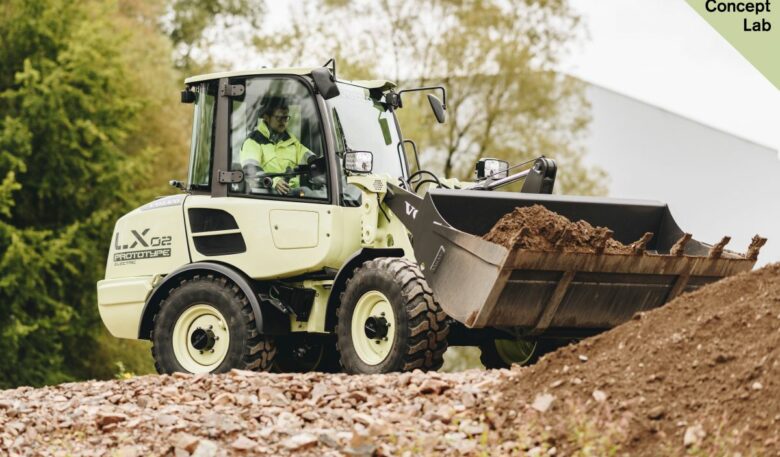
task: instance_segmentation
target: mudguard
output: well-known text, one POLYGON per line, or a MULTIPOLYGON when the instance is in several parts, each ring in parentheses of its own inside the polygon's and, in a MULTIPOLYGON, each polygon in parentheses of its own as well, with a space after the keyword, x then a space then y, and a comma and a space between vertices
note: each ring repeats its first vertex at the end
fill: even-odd
POLYGON ((336 309, 341 294, 344 290, 346 285, 346 281, 351 277, 355 269, 361 265, 366 261, 381 257, 404 257, 404 253, 403 249, 397 248, 363 248, 356 252, 344 263, 334 279, 333 287, 328 299, 325 329, 330 331, 335 327, 336 321, 336 309))
POLYGON ((198 262, 183 266, 165 277, 162 281, 151 293, 145 304, 139 330, 139 339, 148 339, 153 326, 153 318, 159 309, 160 303, 167 295, 170 290, 178 284, 180 280, 193 277, 198 274, 216 274, 224 276, 238 286, 247 298, 252 308, 258 332, 262 334, 281 334, 289 331, 289 318, 280 311, 269 305, 265 305, 261 303, 254 285, 254 281, 242 272, 234 268, 224 264, 213 262, 198 262))

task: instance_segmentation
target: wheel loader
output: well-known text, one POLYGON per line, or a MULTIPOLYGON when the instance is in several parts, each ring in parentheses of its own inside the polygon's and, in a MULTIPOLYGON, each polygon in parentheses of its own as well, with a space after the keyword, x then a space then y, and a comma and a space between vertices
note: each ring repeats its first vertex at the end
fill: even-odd
POLYGON ((752 268, 763 240, 757 237, 745 256, 722 249, 727 239, 712 246, 692 239, 678 227, 665 203, 552 194, 557 169, 553 160, 542 157, 520 168, 488 157, 478 161, 474 182, 460 182, 420 169, 414 142, 404 139, 395 114, 413 91, 433 91, 427 96, 437 120, 444 123, 447 94, 441 86, 399 90, 389 81, 340 81, 333 63, 324 67, 271 69, 210 74, 186 79, 181 100, 194 106, 189 171, 186 183, 171 181, 181 192, 151 201, 116 221, 103 280, 97 283, 99 313, 106 327, 115 337, 150 340, 158 372, 224 372, 231 369, 365 373, 439 369, 448 345, 481 347, 483 363, 490 368, 534 361, 540 354, 565 342, 601 332, 703 285, 752 268), (567 218, 609 228, 614 239, 625 244, 642 238, 641 255, 538 251, 500 246, 482 238, 499 219, 511 210, 538 204, 567 218), (263 133, 273 103, 284 108, 278 116, 285 125, 275 142, 263 133), (287 167, 271 166, 283 140, 303 154, 287 167), (522 192, 498 191, 504 185, 522 182, 522 192))

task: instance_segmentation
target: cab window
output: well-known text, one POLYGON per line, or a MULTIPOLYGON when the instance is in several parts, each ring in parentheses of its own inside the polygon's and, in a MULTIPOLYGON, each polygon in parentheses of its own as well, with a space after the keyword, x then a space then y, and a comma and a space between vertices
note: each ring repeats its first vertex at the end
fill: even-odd
MULTIPOLYGON (((342 206, 355 207, 361 206, 362 202, 362 191, 354 185, 347 182, 345 172, 340 166, 337 172, 341 185, 341 191, 340 202, 342 206)), ((343 128, 337 111, 334 107, 331 114, 333 121, 332 126, 336 152, 340 162, 343 160, 343 156, 347 149, 343 128)))
POLYGON ((260 197, 325 200, 329 199, 327 165, 321 124, 314 98, 305 83, 293 78, 280 78, 258 77, 239 81, 245 85, 245 92, 242 98, 231 100, 230 127, 230 156, 232 170, 243 170, 245 178, 243 182, 231 186, 230 193, 260 197))
POLYGON ((390 109, 381 101, 371 97, 369 89, 345 83, 339 82, 340 95, 326 101, 327 105, 334 112, 333 117, 339 119, 340 131, 336 135, 337 147, 357 151, 369 151, 373 153, 373 174, 387 174, 394 178, 405 178, 405 159, 399 152, 398 144, 399 138, 394 115, 390 109))
POLYGON ((200 84, 192 89, 196 96, 193 123, 190 164, 188 180, 190 189, 197 190, 206 190, 210 189, 211 164, 213 149, 214 127, 214 117, 216 102, 217 81, 213 81, 200 84))

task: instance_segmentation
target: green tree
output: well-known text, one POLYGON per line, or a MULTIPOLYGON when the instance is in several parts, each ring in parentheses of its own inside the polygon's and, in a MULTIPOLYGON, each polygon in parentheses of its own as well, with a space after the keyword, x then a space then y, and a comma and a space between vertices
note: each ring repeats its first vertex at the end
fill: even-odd
POLYGON ((39 2, 9 0, 0 4, 0 191, 0 348, 4 356, 0 364, 0 388, 23 384, 39 385, 75 379, 112 377, 118 369, 141 373, 153 370, 147 344, 110 337, 100 321, 96 308, 95 282, 103 277, 106 254, 114 222, 121 214, 158 195, 174 192, 166 180, 185 177, 190 126, 191 108, 178 103, 178 92, 183 86, 183 71, 197 71, 212 66, 211 45, 222 38, 220 26, 238 21, 249 25, 257 23, 265 4, 246 0, 121 0, 117 2, 46 0, 39 2))
POLYGON ((234 49, 240 48, 246 34, 259 27, 265 13, 265 2, 253 0, 165 0, 161 3, 157 0, 148 0, 162 8, 162 14, 157 15, 159 26, 168 36, 175 50, 175 61, 178 68, 188 73, 194 72, 201 73, 213 65, 214 60, 220 60, 212 48, 219 47, 223 49, 227 45, 234 49))
POLYGON ((0 49, 0 158, 0 175, 4 176, 0 222, 0 277, 2 281, 0 296, 4 309, 0 316, 0 349, 3 355, 0 385, 49 383, 71 378, 83 363, 84 348, 94 326, 94 304, 83 291, 94 289, 95 272, 99 270, 102 247, 94 241, 105 237, 108 217, 122 205, 131 187, 129 182, 121 178, 135 166, 119 147, 129 135, 139 105, 122 94, 123 70, 118 64, 118 39, 98 13, 66 1, 28 2, 13 0, 4 4, 0 27, 3 45, 0 49))
POLYGON ((147 345, 108 336, 96 311, 95 282, 104 276, 105 257, 114 221, 123 213, 154 196, 173 191, 164 182, 184 176, 191 114, 177 101, 183 78, 173 63, 174 47, 158 22, 165 9, 155 2, 77 3, 61 0, 35 2, 12 0, 0 6, 0 151, 0 299, 3 303, 0 318, 0 388, 21 384, 41 385, 72 379, 113 377, 118 362, 131 371, 144 372, 152 369, 147 345))

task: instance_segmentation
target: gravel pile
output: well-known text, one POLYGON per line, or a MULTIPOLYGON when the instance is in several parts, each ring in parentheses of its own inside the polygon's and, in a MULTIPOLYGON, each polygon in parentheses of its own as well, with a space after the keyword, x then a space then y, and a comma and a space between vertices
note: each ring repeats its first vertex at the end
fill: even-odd
MULTIPOLYGON (((485 441, 490 430, 496 427, 486 418, 491 409, 480 406, 496 393, 496 385, 513 375, 509 370, 471 371, 455 374, 423 373, 419 371, 401 374, 356 376, 321 374, 270 374, 235 370, 225 375, 199 375, 147 376, 121 381, 71 383, 37 389, 25 387, 0 392, 0 454, 13 456, 40 455, 73 456, 117 456, 122 457, 156 455, 191 456, 282 455, 376 455, 467 454, 490 448, 499 449, 499 443, 485 441)), ((494 431, 491 440, 499 438, 494 431)))

